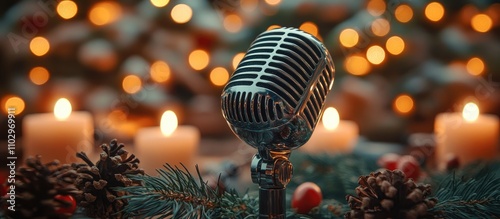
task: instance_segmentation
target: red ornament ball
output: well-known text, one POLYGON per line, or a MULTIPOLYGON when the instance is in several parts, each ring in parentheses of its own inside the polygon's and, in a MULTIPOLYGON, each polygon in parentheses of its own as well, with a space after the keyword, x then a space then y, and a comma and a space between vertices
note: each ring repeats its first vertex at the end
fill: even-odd
POLYGON ((388 170, 395 170, 397 167, 398 162, 401 157, 399 154, 391 153, 389 153, 382 156, 378 159, 377 163, 379 166, 388 170))
POLYGON ((320 187, 316 184, 311 182, 305 182, 298 186, 294 192, 292 197, 292 201, 291 206, 292 208, 296 209, 297 213, 302 214, 306 214, 312 210, 315 207, 319 206, 322 201, 322 195, 320 187))
POLYGON ((398 169, 404 172, 407 178, 411 178, 415 180, 415 181, 419 179, 420 173, 420 165, 418 161, 412 156, 408 155, 405 155, 400 158, 397 164, 397 169, 398 169))
POLYGON ((60 207, 56 209, 56 213, 61 214, 68 214, 72 215, 75 212, 76 208, 76 201, 73 196, 69 195, 57 195, 54 197, 57 201, 58 200, 70 203, 70 206, 66 207, 60 207))

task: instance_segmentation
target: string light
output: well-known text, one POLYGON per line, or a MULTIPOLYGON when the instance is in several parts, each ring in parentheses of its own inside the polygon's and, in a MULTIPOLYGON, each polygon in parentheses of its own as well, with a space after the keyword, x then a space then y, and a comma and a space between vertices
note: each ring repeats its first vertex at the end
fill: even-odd
POLYGON ((488 15, 484 14, 478 14, 471 18, 471 25, 474 30, 478 32, 483 32, 481 33, 487 32, 491 29, 493 22, 491 18, 488 15))
POLYGON ((397 55, 401 54, 404 50, 405 46, 405 42, 404 41, 401 37, 397 36, 393 36, 386 40, 386 48, 389 53, 393 55, 397 55))
POLYGON ((30 43, 30 49, 33 54, 37 56, 42 56, 46 54, 49 51, 50 47, 49 41, 45 38, 40 36, 32 39, 30 43))
POLYGON ((50 76, 50 75, 47 69, 43 67, 39 66, 31 69, 29 73, 29 77, 32 83, 36 84, 37 85, 41 85, 45 84, 48 80, 50 76))
POLYGON ((366 56, 369 62, 376 65, 380 64, 384 61, 385 57, 385 52, 383 48, 377 45, 376 45, 369 47, 366 53, 366 56))
POLYGON ((142 84, 141 80, 138 76, 134 75, 129 75, 125 77, 122 82, 122 87, 124 91, 130 94, 132 94, 136 93, 141 90, 142 84))
POLYGON ((472 57, 474 58, 469 59, 466 65, 466 68, 468 72, 472 75, 477 76, 483 73, 485 68, 484 62, 479 58, 477 57, 472 57))
POLYGON ((119 4, 115 2, 107 1, 103 2, 100 2, 95 4, 91 9, 89 13, 89 20, 94 24, 99 26, 108 24, 113 22, 117 20, 121 14, 121 8, 119 4))
POLYGON ((229 74, 227 70, 225 68, 221 67, 217 67, 213 69, 210 74, 210 79, 213 84, 217 86, 222 86, 226 84, 229 78, 229 74))
POLYGON ((401 94, 394 100, 393 107, 396 112, 400 114, 406 114, 410 113, 413 109, 414 107, 414 103, 413 98, 406 94, 401 94))
POLYGON ((171 72, 170 68, 168 64, 162 61, 155 61, 151 66, 150 71, 150 75, 151 77, 155 82, 162 83, 168 80, 169 80, 171 72))
POLYGON ((171 16, 174 21, 174 22, 182 24, 182 23, 186 23, 191 20, 192 16, 192 12, 193 14, 191 7, 185 4, 178 4, 172 8, 171 15, 171 16))
POLYGON ((75 2, 68 0, 63 0, 58 3, 56 10, 60 17, 61 17, 64 19, 69 19, 73 18, 76 14, 78 10, 78 8, 75 2))
POLYGON ((406 23, 410 21, 411 20, 413 16, 413 12, 412 8, 408 5, 404 4, 400 4, 395 10, 395 16, 398 21, 402 23, 406 23))
POLYGON ((382 15, 385 11, 386 7, 386 5, 385 1, 381 0, 370 0, 367 4, 367 11, 373 16, 378 16, 382 15))
POLYGON ((166 6, 169 2, 169 0, 150 0, 150 2, 151 2, 153 6, 158 7, 158 8, 166 6))
POLYGON ((230 32, 235 33, 241 30, 243 23, 241 19, 238 15, 234 14, 229 14, 231 15, 228 15, 224 18, 223 25, 226 30, 230 32))
POLYGON ((241 61, 243 58, 245 54, 246 53, 241 52, 243 53, 239 53, 235 55, 232 61, 232 65, 233 69, 236 69, 238 65, 241 61))
POLYGON ((377 18, 379 19, 376 19, 372 22, 371 27, 372 32, 377 36, 384 36, 389 33, 390 29, 390 24, 387 19, 381 18, 377 18))
POLYGON ((430 2, 425 8, 425 16, 431 21, 436 22, 442 19, 444 15, 445 11, 443 5, 438 2, 430 2))
POLYGON ((282 27, 279 25, 271 25, 266 29, 269 30, 276 29, 282 27))
POLYGON ((340 33, 339 38, 341 44, 345 47, 349 48, 354 46, 357 44, 359 40, 359 36, 356 30, 348 28, 349 29, 345 29, 340 33))
POLYGON ((208 66, 209 62, 209 55, 206 51, 202 50, 195 50, 189 54, 188 62, 194 70, 201 70, 208 66))
POLYGON ((345 60, 344 65, 346 70, 350 73, 358 76, 365 75, 370 71, 371 67, 368 61, 363 56, 359 55, 351 55, 353 56, 348 56, 345 60))
POLYGON ((310 34, 314 36, 318 36, 318 28, 315 23, 309 22, 305 22, 298 28, 301 30, 310 34))
POLYGON ((12 96, 4 98, 4 107, 5 113, 15 112, 14 113, 14 115, 17 115, 23 112, 25 108, 25 103, 23 99, 19 97, 15 96, 12 96), (13 111, 11 110, 14 109, 13 111))

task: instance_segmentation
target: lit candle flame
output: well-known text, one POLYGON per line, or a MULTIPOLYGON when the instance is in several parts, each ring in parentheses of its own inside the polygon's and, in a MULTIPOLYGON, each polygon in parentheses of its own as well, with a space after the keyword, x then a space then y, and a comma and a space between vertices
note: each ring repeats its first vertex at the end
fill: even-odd
POLYGON ((66 120, 70 115, 72 111, 72 107, 71 104, 68 99, 64 98, 59 98, 54 107, 54 116, 55 116, 57 120, 62 121, 66 120))
POLYGON ((328 130, 335 130, 338 126, 340 122, 340 119, 338 111, 334 108, 332 107, 328 107, 325 111, 323 115, 322 120, 324 127, 328 130))
POLYGON ((161 131, 164 136, 169 136, 174 132, 178 125, 178 122, 176 114, 173 111, 169 110, 164 112, 161 118, 160 127, 161 131))
POLYGON ((477 120, 479 116, 479 109, 477 105, 471 102, 470 102, 466 104, 463 109, 462 115, 465 121, 469 122, 473 122, 477 120))

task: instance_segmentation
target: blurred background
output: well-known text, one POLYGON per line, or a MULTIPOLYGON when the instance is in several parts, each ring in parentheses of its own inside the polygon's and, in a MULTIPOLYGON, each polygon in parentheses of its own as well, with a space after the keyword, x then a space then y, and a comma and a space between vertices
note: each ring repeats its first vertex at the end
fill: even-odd
MULTIPOLYGON (((411 133, 433 133, 435 116, 440 113, 460 111, 466 102, 476 102, 482 114, 500 114, 500 4, 493 0, 414 1, 406 0, 316 0, 304 1, 288 0, 198 0, 104 1, 38 0, 34 1, 6 1, 1 9, 0 100, 2 124, 7 122, 7 106, 16 106, 16 138, 22 138, 22 120, 26 115, 52 112, 57 99, 64 97, 70 101, 74 111, 87 111, 93 115, 95 146, 115 137, 124 142, 131 142, 140 128, 159 125, 161 115, 166 110, 175 111, 180 124, 196 126, 201 132, 202 143, 222 144, 225 139, 235 139, 222 116, 220 108, 220 93, 254 38, 263 31, 279 27, 297 27, 315 36, 324 43, 332 55, 336 68, 335 82, 326 104, 337 109, 341 119, 354 121, 359 128, 359 134, 369 141, 396 143, 405 146, 411 133)), ((7 133, 7 126, 1 125, 0 133, 7 133)), ((6 135, 2 134, 0 138, 6 141, 6 135)))

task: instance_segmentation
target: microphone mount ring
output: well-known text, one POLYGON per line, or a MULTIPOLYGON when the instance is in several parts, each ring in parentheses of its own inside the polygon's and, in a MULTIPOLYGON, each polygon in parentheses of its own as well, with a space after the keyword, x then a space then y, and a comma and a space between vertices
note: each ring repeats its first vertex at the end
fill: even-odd
POLYGON ((293 168, 292 164, 288 159, 290 155, 290 150, 280 151, 271 151, 266 148, 260 148, 258 153, 254 155, 251 165, 251 171, 252 181, 257 184, 259 184, 259 219, 281 219, 286 217, 285 190, 286 186, 292 178, 293 168))

